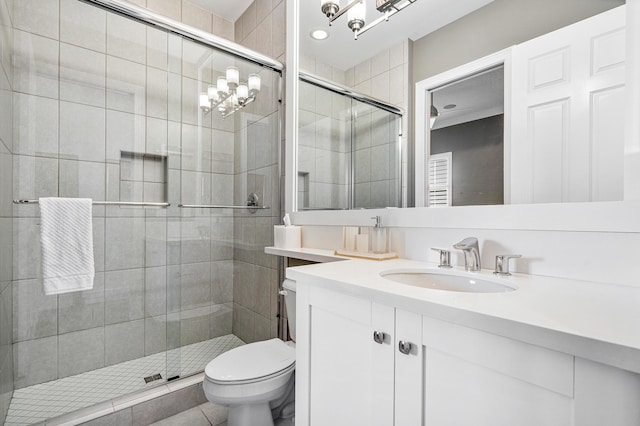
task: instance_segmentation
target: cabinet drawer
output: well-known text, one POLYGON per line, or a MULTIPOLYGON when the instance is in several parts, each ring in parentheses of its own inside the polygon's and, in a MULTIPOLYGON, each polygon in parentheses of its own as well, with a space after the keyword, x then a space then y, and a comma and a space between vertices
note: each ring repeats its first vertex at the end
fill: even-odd
POLYGON ((309 305, 319 308, 323 310, 350 320, 369 325, 371 323, 372 309, 372 305, 371 300, 352 296, 341 293, 312 286, 309 290, 309 305))
POLYGON ((573 397, 574 391, 574 360, 573 356, 511 339, 429 318, 423 316, 423 345, 430 349, 434 349, 480 366, 569 397, 573 397))

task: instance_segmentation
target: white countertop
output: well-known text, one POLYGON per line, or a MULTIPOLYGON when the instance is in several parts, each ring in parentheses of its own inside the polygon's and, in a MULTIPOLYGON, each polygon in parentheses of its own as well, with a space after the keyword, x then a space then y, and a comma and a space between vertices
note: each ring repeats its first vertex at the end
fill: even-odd
POLYGON ((429 269, 439 273, 469 275, 460 268, 441 270, 435 264, 400 259, 387 261, 354 260, 288 268, 286 274, 288 278, 370 299, 377 302, 466 326, 571 354, 635 372, 640 374, 640 288, 520 274, 504 278, 496 278, 489 269, 472 275, 487 280, 503 280, 518 287, 516 291, 500 293, 464 293, 427 289, 394 282, 380 276, 381 271, 405 268, 429 269))

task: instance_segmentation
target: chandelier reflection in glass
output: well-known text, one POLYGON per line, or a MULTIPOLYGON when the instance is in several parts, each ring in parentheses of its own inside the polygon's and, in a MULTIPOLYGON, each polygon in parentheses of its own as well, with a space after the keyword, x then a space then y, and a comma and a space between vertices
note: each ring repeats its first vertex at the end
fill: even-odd
POLYGON ((217 78, 216 86, 210 85, 207 89, 207 93, 201 93, 199 97, 199 105, 205 114, 215 109, 225 118, 255 101, 258 94, 261 88, 261 80, 258 74, 249 74, 246 83, 240 81, 240 73, 237 67, 230 66, 226 70, 225 76, 221 76, 217 78))

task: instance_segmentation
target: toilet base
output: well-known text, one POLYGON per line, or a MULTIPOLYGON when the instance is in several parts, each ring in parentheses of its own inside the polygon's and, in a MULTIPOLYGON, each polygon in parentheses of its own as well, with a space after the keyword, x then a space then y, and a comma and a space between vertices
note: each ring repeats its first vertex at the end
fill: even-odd
POLYGON ((262 403, 260 404, 229 406, 227 425, 230 426, 274 426, 271 410, 269 403, 262 403))

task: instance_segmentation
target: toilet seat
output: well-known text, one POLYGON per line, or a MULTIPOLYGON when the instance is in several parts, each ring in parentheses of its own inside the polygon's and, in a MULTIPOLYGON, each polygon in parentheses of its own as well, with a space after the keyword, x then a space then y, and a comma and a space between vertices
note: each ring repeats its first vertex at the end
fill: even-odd
POLYGON ((286 374, 295 368, 295 348, 279 339, 275 338, 270 340, 248 344, 224 353, 208 363, 205 369, 205 376, 208 381, 218 384, 242 384, 258 382, 286 374))

